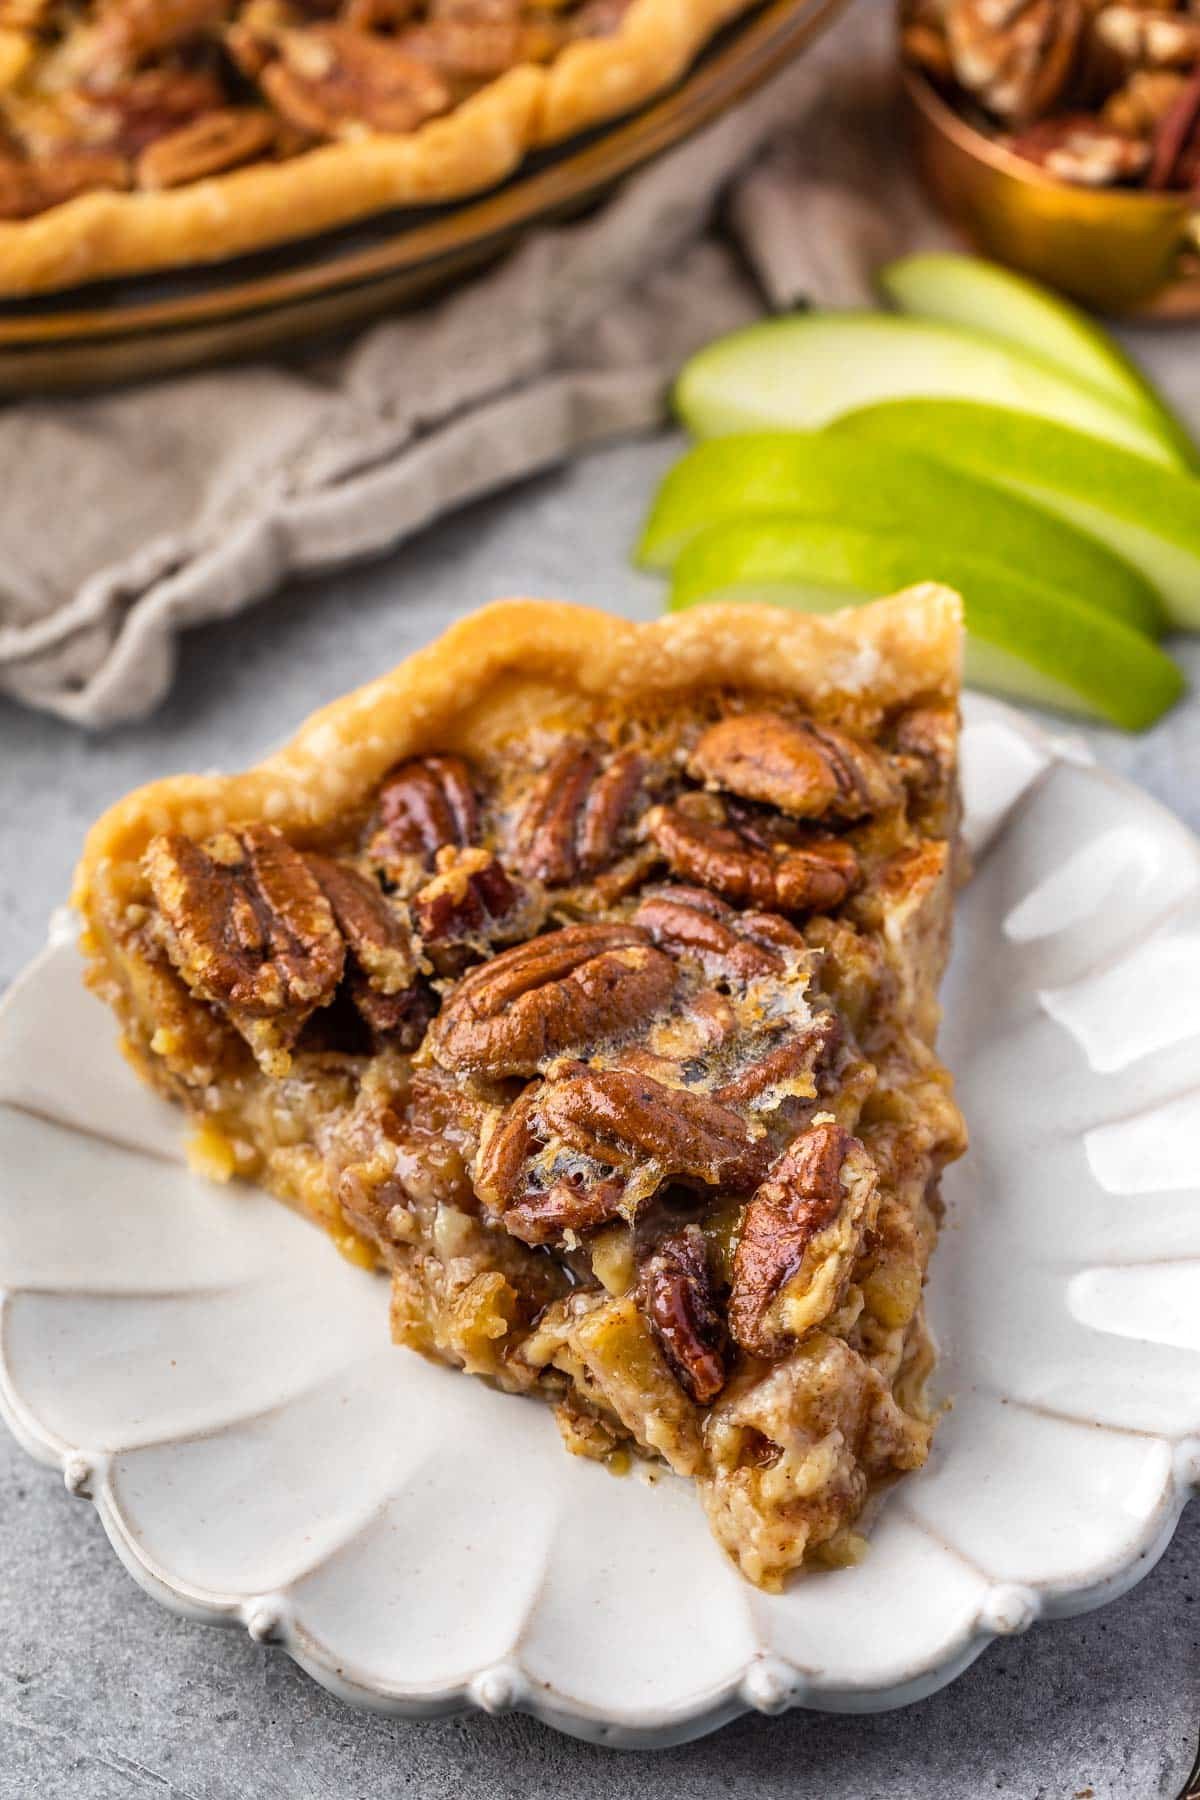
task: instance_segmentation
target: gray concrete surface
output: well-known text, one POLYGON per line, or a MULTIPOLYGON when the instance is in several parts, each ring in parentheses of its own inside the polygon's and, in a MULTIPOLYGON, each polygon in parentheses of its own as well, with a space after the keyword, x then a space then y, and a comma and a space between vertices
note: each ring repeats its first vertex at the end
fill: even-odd
MULTIPOLYGON (((859 1719, 798 1713, 779 1720, 748 1718, 681 1750, 620 1755, 575 1743, 524 1719, 457 1719, 401 1724, 340 1708, 277 1651, 170 1615, 145 1596, 122 1570, 94 1514, 0 1433, 0 1800, 383 1800, 392 1795, 428 1800, 605 1800, 646 1792, 663 1800, 959 1800, 1173 1800, 1195 1753, 1200 1703, 1200 1509, 1193 1508, 1159 1566, 1134 1592, 1101 1612, 997 1644, 951 1688, 906 1712, 859 1719)), ((636 615, 655 611, 657 586, 629 573, 624 559, 650 482, 673 450, 662 441, 609 451, 439 528, 385 562, 283 594, 242 621, 186 639, 174 697, 156 720, 94 741, 45 719, 0 706, 0 986, 39 948, 48 910, 64 896, 83 829, 99 810, 135 782, 176 769, 239 765, 263 752, 310 708, 385 668, 459 613, 508 591, 558 594, 636 615)), ((1200 825, 1200 703, 1193 700, 1140 740, 1089 732, 1095 751, 1200 825)), ((1200 646, 1186 648, 1192 679, 1200 682, 1200 646)))

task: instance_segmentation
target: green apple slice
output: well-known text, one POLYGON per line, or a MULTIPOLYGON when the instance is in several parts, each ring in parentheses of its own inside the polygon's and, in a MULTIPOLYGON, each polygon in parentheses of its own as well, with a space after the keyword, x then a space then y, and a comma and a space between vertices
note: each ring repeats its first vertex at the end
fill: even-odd
POLYGON ((943 581, 962 592, 968 634, 967 676, 976 685, 1134 730, 1144 729, 1176 702, 1185 687, 1181 672, 1166 654, 1129 627, 1071 596, 964 552, 949 553, 913 539, 803 516, 765 515, 715 526, 693 541, 677 564, 670 603, 673 610, 717 599, 767 599, 806 610, 828 610, 840 602, 851 603, 927 580, 943 581))
POLYGON ((1016 493, 1101 541, 1144 573, 1163 599, 1170 622, 1184 629, 1200 629, 1200 480, 1158 467, 1078 432, 1005 409, 963 402, 908 401, 883 404, 846 417, 830 430, 830 438, 914 450, 1016 493))
POLYGON ((877 277, 882 293, 902 312, 932 321, 982 332, 1043 358, 1076 380, 1087 383, 1142 418, 1161 438, 1168 451, 1195 467, 1198 452, 1186 429, 1134 363, 1107 332, 1080 309, 1036 283, 985 259, 949 252, 916 253, 886 265, 877 277))
POLYGON ((983 334, 903 316, 844 312, 797 315, 756 324, 710 344, 685 365, 675 389, 678 412, 694 435, 705 437, 758 429, 820 427, 848 411, 886 400, 913 397, 969 398, 1006 406, 1071 425, 1167 466, 1184 466, 1151 426, 1101 391, 1062 374, 1050 363, 983 334))
POLYGON ((990 560, 1019 571, 1032 571, 1053 586, 1079 595, 1136 629, 1155 635, 1162 627, 1162 612, 1155 591, 1134 568, 1090 537, 999 486, 938 462, 840 428, 824 433, 763 433, 720 438, 696 446, 669 471, 660 486, 638 546, 638 561, 650 568, 669 569, 692 538, 717 522, 752 512, 786 512, 843 520, 847 525, 897 532, 952 550, 987 553, 990 560))

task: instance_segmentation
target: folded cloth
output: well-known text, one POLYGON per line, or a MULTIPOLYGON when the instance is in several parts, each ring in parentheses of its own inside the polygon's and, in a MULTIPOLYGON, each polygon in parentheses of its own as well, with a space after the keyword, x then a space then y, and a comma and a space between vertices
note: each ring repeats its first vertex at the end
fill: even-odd
POLYGON ((758 96, 639 174, 585 222, 533 234, 495 270, 427 308, 374 325, 335 356, 213 371, 101 395, 16 404, 0 416, 0 692, 91 728, 145 715, 167 694, 180 630, 233 614, 282 586, 288 577, 386 550, 448 510, 604 440, 653 428, 664 419, 669 379, 691 349, 773 307, 866 302, 870 270, 897 249, 940 237, 916 193, 896 135, 890 8, 875 0, 857 0, 824 39, 758 96))

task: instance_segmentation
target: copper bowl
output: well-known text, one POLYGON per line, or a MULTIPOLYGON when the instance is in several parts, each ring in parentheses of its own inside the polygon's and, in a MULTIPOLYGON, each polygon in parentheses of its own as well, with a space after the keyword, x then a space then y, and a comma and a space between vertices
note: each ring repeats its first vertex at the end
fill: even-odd
POLYGON ((902 70, 907 113, 918 171, 937 207, 983 253, 1063 292, 1103 313, 1171 318, 1200 317, 1200 215, 1194 195, 1127 190, 1092 190, 1057 181, 994 142, 961 118, 920 71, 906 65, 902 70))

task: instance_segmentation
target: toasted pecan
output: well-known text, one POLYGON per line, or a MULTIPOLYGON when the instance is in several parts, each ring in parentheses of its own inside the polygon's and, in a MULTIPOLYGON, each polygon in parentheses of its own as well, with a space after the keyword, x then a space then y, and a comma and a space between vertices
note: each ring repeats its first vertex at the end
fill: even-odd
POLYGON ((517 823, 516 836, 522 871, 550 886, 563 886, 603 868, 621 852, 627 826, 646 773, 646 760, 635 750, 620 751, 605 764, 599 747, 573 741, 559 751, 539 777, 517 823))
POLYGON ((661 1240, 638 1266, 637 1300, 669 1365, 690 1397, 701 1406, 712 1402, 725 1384, 728 1335, 715 1300, 704 1238, 698 1227, 692 1225, 661 1240))
POLYGON ((201 116, 159 138, 142 151, 136 163, 137 184, 144 189, 166 189, 211 176, 266 154, 276 140, 277 128, 271 114, 261 107, 223 108, 201 116))
POLYGON ((386 778, 379 791, 376 813, 368 834, 367 852, 386 872, 411 860, 431 871, 438 851, 445 847, 466 847, 474 841, 478 827, 478 805, 470 771, 464 759, 449 755, 429 755, 404 762, 386 778))
POLYGON ((667 1086, 645 1074, 616 1067, 602 1069, 581 1067, 563 1079, 548 1083, 539 1100, 539 1119, 573 1149, 620 1170, 630 1171, 641 1162, 652 1161, 664 1175, 743 1191, 754 1186, 766 1168, 767 1154, 739 1114, 699 1093, 667 1086))
POLYGON ((788 719, 772 712, 732 714, 706 729, 696 744, 688 760, 688 772, 705 783, 804 820, 835 818, 849 823, 896 804, 902 791, 882 751, 830 725, 788 719))
POLYGON ((333 22, 282 32, 278 41, 279 59, 267 63, 259 78, 263 90, 282 117, 302 131, 323 137, 337 136, 346 126, 367 125, 380 132, 404 133, 448 109, 454 100, 450 87, 429 63, 402 48, 398 40, 333 22))
POLYGON ((778 1357, 805 1331, 820 1323, 840 1296, 877 1196, 874 1168, 860 1141, 834 1122, 822 1120, 801 1134, 780 1158, 745 1210, 734 1255, 728 1317, 732 1337, 747 1351, 761 1357, 778 1357), (823 1244, 824 1237, 845 1213, 847 1224, 841 1243, 823 1244))
POLYGON ((200 998, 220 1006, 270 1069, 314 1010, 330 1002, 342 975, 345 948, 328 899, 305 859, 270 825, 254 825, 224 832, 203 848, 178 833, 152 839, 145 857, 146 874, 158 911, 160 934, 169 957, 187 986, 200 998))
POLYGON ((805 939, 783 918, 755 912, 738 912, 707 889, 677 884, 646 891, 633 916, 633 922, 647 930, 655 943, 675 953, 695 958, 709 977, 728 975, 744 980, 783 973, 787 966, 787 952, 803 952, 805 939))
POLYGON ((816 834, 806 842, 779 842, 769 850, 752 844, 737 830, 691 815, 681 807, 657 806, 645 815, 643 829, 676 875, 710 889, 734 903, 787 912, 823 912, 838 906, 859 882, 859 861, 852 846, 843 839, 816 834))
POLYGON ((550 1058, 610 1037, 636 1025, 669 1000, 677 977, 672 959, 651 946, 645 933, 628 925, 583 924, 566 927, 516 946, 466 975, 446 1002, 430 1037, 434 1054, 443 1067, 494 1078, 533 1074, 550 1058))

